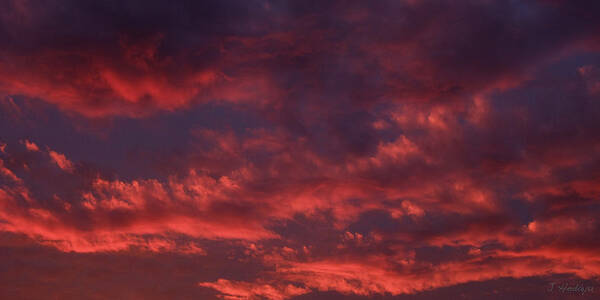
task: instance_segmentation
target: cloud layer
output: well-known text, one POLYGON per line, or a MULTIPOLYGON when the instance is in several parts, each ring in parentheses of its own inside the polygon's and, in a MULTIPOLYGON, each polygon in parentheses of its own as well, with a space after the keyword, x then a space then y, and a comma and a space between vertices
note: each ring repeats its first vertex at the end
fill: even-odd
MULTIPOLYGON (((151 1, 46 1, 10 0, 0 6, 0 89, 0 250, 17 259, 32 261, 68 261, 91 268, 107 257, 118 261, 103 267, 105 274, 136 273, 140 281, 107 282, 105 277, 86 277, 83 284, 98 292, 88 297, 102 300, 118 294, 127 299, 182 299, 193 294, 202 299, 296 299, 348 297, 449 297, 461 294, 470 299, 486 297, 476 285, 495 287, 503 280, 514 280, 515 288, 496 292, 542 299, 552 299, 544 282, 535 293, 530 284, 542 280, 577 280, 594 285, 600 275, 598 202, 600 104, 600 6, 593 3, 562 1, 463 2, 439 1, 324 2, 320 1, 233 1, 164 3, 151 1), (157 272, 176 273, 185 285, 164 278, 164 290, 148 292, 149 279, 120 264, 125 259, 137 265, 152 264, 157 272), (125 295, 129 283, 138 289, 125 295), (101 292, 105 284, 112 292, 101 292)), ((32 292, 6 287, 12 297, 36 297, 43 289, 32 292)), ((43 281, 47 273, 28 270, 25 282, 43 281)), ((61 297, 82 296, 76 288, 72 294, 54 294, 61 297)), ((27 267, 9 266, 7 273, 27 267)))

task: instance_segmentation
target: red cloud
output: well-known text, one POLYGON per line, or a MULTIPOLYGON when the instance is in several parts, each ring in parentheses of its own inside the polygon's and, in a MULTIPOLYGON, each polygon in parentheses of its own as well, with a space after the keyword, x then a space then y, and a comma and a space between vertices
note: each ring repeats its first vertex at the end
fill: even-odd
POLYGON ((29 141, 30 140, 25 140, 21 142, 23 142, 25 146, 28 151, 32 151, 34 152, 39 151, 39 147, 34 143, 29 141))
POLYGON ((309 290, 289 284, 281 284, 273 286, 272 284, 260 283, 236 282, 223 279, 220 279, 215 282, 207 282, 199 283, 199 286, 213 288, 221 293, 220 297, 224 299, 254 300, 263 299, 265 298, 271 300, 283 300, 292 297, 308 293, 309 290))
POLYGON ((67 157, 63 154, 58 153, 54 151, 50 150, 48 153, 52 160, 56 163, 59 168, 65 171, 72 172, 74 167, 72 162, 66 158, 67 157))
POLYGON ((518 278, 566 273, 587 279, 600 277, 598 233, 600 161, 597 47, 595 41, 599 26, 593 6, 567 2, 434 2, 409 1, 365 3, 310 2, 278 4, 240 1, 226 5, 194 0, 175 5, 153 2, 127 3, 67 1, 58 5, 52 0, 34 5, 26 1, 5 1, 0 8, 0 73, 0 133, 8 144, 0 143, 0 230, 28 238, 54 254, 88 258, 98 252, 116 256, 144 251, 158 257, 178 256, 188 263, 192 256, 206 256, 219 274, 203 268, 182 283, 198 290, 216 290, 222 299, 286 299, 315 292, 332 291, 363 296, 411 294, 469 282, 508 277, 518 278), (102 127, 105 121, 114 126, 98 139, 85 126, 102 127), (248 263, 248 273, 231 275, 226 267, 248 263), (115 146, 107 153, 91 148, 96 145, 115 146), (211 260, 221 254, 228 263, 211 260))

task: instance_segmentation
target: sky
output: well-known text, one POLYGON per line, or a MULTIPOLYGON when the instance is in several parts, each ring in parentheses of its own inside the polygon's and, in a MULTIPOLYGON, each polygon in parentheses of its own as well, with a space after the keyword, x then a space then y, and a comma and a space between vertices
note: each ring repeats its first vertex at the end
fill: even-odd
POLYGON ((370 1, 282 1, 260 0, 181 1, 1 0, 0 5, 0 299, 164 299, 291 300, 326 299, 381 300, 472 299, 597 299, 600 287, 600 2, 555 0, 459 1, 392 0, 370 1))

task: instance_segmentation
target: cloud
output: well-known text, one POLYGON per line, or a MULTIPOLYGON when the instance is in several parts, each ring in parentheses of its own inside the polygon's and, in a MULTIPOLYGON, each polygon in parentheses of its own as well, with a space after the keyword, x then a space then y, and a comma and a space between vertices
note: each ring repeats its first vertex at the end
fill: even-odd
MULTIPOLYGON (((384 99, 428 101, 457 98, 483 91, 514 86, 526 79, 534 65, 557 56, 593 35, 596 25, 591 18, 574 19, 558 12, 568 10, 584 14, 596 8, 585 9, 572 4, 551 5, 536 1, 508 4, 475 3, 455 5, 449 2, 386 2, 361 6, 356 3, 346 6, 336 2, 322 6, 319 14, 311 15, 310 10, 298 4, 265 5, 258 2, 230 2, 227 7, 211 1, 202 4, 187 2, 176 5, 133 3, 129 6, 72 2, 67 3, 77 15, 60 10, 53 0, 36 7, 25 1, 8 1, 1 20, 7 29, 2 32, 3 39, 9 41, 2 50, 1 90, 7 95, 23 95, 51 102, 62 108, 93 117, 116 115, 141 116, 161 110, 184 109, 195 103, 215 100, 242 103, 278 105, 283 109, 294 101, 317 101, 321 97, 356 103, 380 102, 384 99), (47 26, 55 20, 65 20, 55 24, 51 37, 36 32, 35 28, 47 26), (565 24, 559 31, 544 26, 549 23, 565 24), (338 26, 326 28, 321 25, 329 20, 338 26), (193 12, 205 12, 205 18, 196 18, 193 12), (99 29, 97 24, 112 24, 99 29), (538 43, 526 44, 535 37, 538 43), (329 80, 337 76, 339 84, 329 80), (101 36, 88 33, 102 31, 101 36), (400 18, 403 22, 390 21, 400 18)), ((339 105, 331 100, 325 105, 331 107, 339 105)))
POLYGON ((23 143, 28 151, 32 151, 34 152, 39 151, 39 147, 34 143, 29 141, 30 140, 24 140, 23 143))
POLYGON ((261 299, 265 298, 271 300, 283 300, 292 297, 308 293, 308 290, 291 284, 285 285, 273 286, 269 284, 238 282, 234 282, 224 279, 220 279, 215 282, 207 282, 199 283, 199 286, 212 288, 219 291, 221 293, 220 297, 224 299, 261 299))
POLYGON ((57 153, 57 152, 50 150, 48 153, 52 160, 56 163, 58 167, 65 171, 69 171, 69 172, 73 170, 73 163, 69 160, 68 160, 64 154, 57 153))
POLYGON ((90 257, 167 259, 171 274, 187 273, 179 285, 170 281, 160 296, 176 298, 190 289, 228 299, 285 299, 331 293, 342 296, 382 297, 408 294, 425 295, 454 286, 511 277, 525 285, 531 276, 542 278, 565 274, 590 281, 599 277, 597 223, 600 168, 598 80, 598 5, 563 1, 472 2, 382 1, 378 2, 266 1, 185 1, 169 5, 152 1, 65 1, 32 2, 19 0, 0 3, 0 83, 0 231, 9 236, 4 252, 24 243, 55 257, 90 257), (186 270, 197 258, 213 269, 186 270))

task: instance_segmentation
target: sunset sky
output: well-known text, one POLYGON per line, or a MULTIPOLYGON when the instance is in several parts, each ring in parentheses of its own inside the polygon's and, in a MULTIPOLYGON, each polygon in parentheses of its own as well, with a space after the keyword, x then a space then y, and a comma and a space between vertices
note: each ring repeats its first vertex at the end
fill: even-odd
POLYGON ((599 299, 600 289, 600 1, 520 0, 427 1, 423 0, 328 1, 214 0, 207 1, 93 0, 0 0, 0 299, 127 299, 272 300, 599 299))

